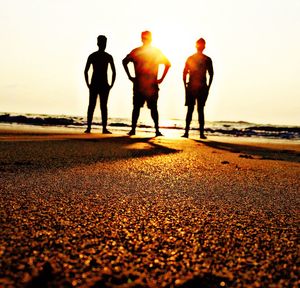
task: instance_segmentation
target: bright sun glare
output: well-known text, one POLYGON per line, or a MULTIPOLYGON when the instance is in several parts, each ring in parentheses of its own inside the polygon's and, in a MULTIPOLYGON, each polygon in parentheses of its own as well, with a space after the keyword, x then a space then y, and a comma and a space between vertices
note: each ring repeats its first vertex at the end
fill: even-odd
POLYGON ((192 35, 183 32, 174 28, 172 31, 166 31, 162 29, 152 29, 153 41, 153 45, 161 50, 167 57, 171 62, 173 66, 173 64, 182 66, 187 58, 190 54, 195 52, 194 44, 197 39, 193 39, 192 35))

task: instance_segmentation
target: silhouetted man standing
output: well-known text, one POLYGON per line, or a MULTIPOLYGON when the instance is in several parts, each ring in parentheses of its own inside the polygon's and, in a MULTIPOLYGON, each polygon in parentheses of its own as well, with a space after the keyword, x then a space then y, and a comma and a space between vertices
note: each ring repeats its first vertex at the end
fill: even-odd
POLYGON ((159 130, 159 119, 157 107, 158 93, 159 89, 158 85, 163 81, 171 65, 169 61, 161 51, 155 47, 151 46, 152 38, 151 32, 145 30, 141 35, 143 45, 131 51, 123 60, 123 65, 127 75, 133 83, 133 100, 132 123, 132 128, 128 135, 135 135, 135 133, 137 122, 140 112, 140 108, 143 107, 145 102, 147 102, 147 106, 151 111, 151 116, 154 122, 156 131, 156 136, 162 136, 159 130), (127 66, 129 62, 133 62, 135 73, 135 77, 132 77, 127 66), (158 75, 158 69, 160 64, 164 64, 164 70, 160 79, 157 79, 158 75))
POLYGON ((196 43, 197 52, 189 57, 186 62, 183 73, 183 78, 184 84, 186 91, 186 100, 185 104, 188 108, 186 118, 186 125, 185 132, 183 136, 184 137, 188 138, 190 125, 194 108, 196 102, 197 100, 198 117, 200 129, 200 139, 206 139, 206 136, 204 134, 204 126, 205 122, 204 115, 204 108, 208 95, 210 87, 212 83, 214 73, 213 66, 211 58, 203 54, 203 50, 205 49, 205 40, 201 37, 196 43), (209 80, 207 85, 207 72, 209 76, 209 80), (189 82, 187 82, 187 75, 189 75, 189 82))
POLYGON ((99 50, 93 53, 88 57, 86 65, 84 72, 85 78, 86 83, 89 89, 89 103, 87 115, 87 122, 88 126, 85 133, 90 133, 94 111, 98 95, 100 95, 100 105, 102 120, 103 134, 112 134, 106 129, 107 123, 107 105, 109 93, 114 84, 116 76, 115 66, 114 64, 113 57, 109 54, 105 52, 107 40, 106 36, 100 35, 97 39, 97 43, 99 50), (109 63, 112 71, 112 75, 111 84, 108 83, 107 74, 108 67, 109 63), (89 84, 89 79, 88 72, 91 65, 93 66, 93 73, 91 78, 91 82, 89 84))

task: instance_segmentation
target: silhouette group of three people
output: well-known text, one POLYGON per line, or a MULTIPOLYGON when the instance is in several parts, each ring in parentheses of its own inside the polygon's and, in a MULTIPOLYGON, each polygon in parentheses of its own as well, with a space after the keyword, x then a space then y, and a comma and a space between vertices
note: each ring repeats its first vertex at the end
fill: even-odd
MULTIPOLYGON (((167 74, 171 64, 165 55, 157 48, 151 45, 152 39, 152 35, 150 31, 145 31, 141 33, 142 46, 134 49, 123 59, 122 63, 129 80, 133 82, 133 101, 132 122, 131 129, 128 135, 135 135, 137 123, 141 109, 146 103, 151 112, 151 116, 155 126, 156 136, 163 136, 159 130, 159 116, 157 106, 159 87, 167 74), (128 65, 131 61, 133 63, 135 75, 131 75, 128 65), (159 65, 165 65, 162 75, 158 80, 159 65)), ((204 108, 212 82, 214 72, 211 58, 202 53, 205 48, 205 40, 201 37, 196 43, 196 53, 187 58, 183 72, 183 79, 185 90, 185 106, 187 106, 186 125, 183 137, 188 138, 194 107, 197 103, 198 116, 200 133, 200 138, 205 139, 204 130, 204 108), (207 84, 207 75, 210 77, 207 84)), ((89 89, 89 102, 87 116, 87 128, 85 133, 91 133, 92 120, 98 95, 100 96, 100 105, 102 120, 103 134, 112 134, 107 128, 107 104, 109 93, 115 82, 116 76, 116 72, 113 57, 105 51, 107 40, 106 36, 100 35, 97 39, 97 43, 99 50, 93 53, 88 57, 84 72, 86 83, 89 89), (112 72, 112 78, 109 85, 107 73, 109 64, 112 72), (92 77, 90 81, 88 73, 91 65, 93 69, 92 77)))

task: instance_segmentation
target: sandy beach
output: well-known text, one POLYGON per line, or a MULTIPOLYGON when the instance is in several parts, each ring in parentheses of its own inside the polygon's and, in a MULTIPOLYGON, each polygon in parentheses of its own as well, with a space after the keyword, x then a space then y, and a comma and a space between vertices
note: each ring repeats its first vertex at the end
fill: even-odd
POLYGON ((87 135, 80 132, 68 133, 64 130, 0 127, 0 176, 1 190, 0 287, 299 287, 299 242, 300 143, 291 141, 268 141, 237 138, 210 137, 206 140, 162 137, 152 138, 152 135, 138 134, 133 137, 118 134, 106 135, 95 133, 87 135))

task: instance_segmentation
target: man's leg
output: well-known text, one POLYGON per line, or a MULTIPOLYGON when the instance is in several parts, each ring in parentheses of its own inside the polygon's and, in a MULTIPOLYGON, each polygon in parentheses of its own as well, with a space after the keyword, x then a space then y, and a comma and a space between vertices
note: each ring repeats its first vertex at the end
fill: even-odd
POLYGON ((109 91, 110 90, 104 91, 102 91, 100 95, 100 105, 102 121, 103 133, 106 134, 111 134, 111 132, 107 130, 107 116, 108 118, 107 106, 109 91))
POLYGON ((87 115, 87 128, 85 132, 86 133, 90 133, 91 129, 92 122, 94 111, 96 105, 97 95, 98 94, 96 90, 90 89, 89 99, 89 103, 87 115))
POLYGON ((132 113, 132 128, 130 132, 129 131, 128 135, 135 135, 135 133, 136 127, 140 112, 140 106, 138 105, 134 105, 132 113))
POLYGON ((202 139, 206 139, 206 136, 204 134, 204 127, 205 123, 204 112, 204 105, 199 104, 197 108, 198 108, 198 117, 200 132, 200 138, 202 139))
POLYGON ((161 132, 159 130, 159 116, 157 108, 157 105, 153 105, 150 110, 151 110, 151 116, 154 122, 156 132, 156 136, 162 136, 161 132))
POLYGON ((182 137, 188 138, 189 134, 190 123, 191 123, 193 113, 194 109, 194 105, 192 104, 193 105, 188 105, 188 108, 186 118, 186 123, 185 132, 183 136, 182 137))

